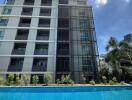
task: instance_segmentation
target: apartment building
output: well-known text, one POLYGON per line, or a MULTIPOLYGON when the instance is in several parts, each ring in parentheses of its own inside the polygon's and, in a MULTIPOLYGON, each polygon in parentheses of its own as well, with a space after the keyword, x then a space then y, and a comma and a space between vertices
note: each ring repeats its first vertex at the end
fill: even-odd
POLYGON ((53 83, 57 79, 64 75, 69 75, 70 73, 72 79, 77 83, 82 83, 82 79, 81 76, 83 75, 89 80, 97 78, 97 61, 98 57, 97 46, 96 36, 92 11, 92 7, 87 5, 87 0, 6 0, 5 3, 0 5, 0 73, 4 76, 10 73, 28 74, 32 77, 36 73, 39 77, 40 84, 43 80, 43 74, 48 72, 52 73, 53 79, 53 83))

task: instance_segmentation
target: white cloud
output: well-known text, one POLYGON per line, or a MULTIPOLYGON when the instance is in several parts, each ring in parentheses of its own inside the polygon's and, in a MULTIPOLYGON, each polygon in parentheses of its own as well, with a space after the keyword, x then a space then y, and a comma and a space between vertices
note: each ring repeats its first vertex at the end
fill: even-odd
POLYGON ((95 4, 97 8, 98 7, 106 5, 108 2, 108 0, 95 0, 95 4))
POLYGON ((128 3, 131 1, 129 0, 124 0, 128 3))

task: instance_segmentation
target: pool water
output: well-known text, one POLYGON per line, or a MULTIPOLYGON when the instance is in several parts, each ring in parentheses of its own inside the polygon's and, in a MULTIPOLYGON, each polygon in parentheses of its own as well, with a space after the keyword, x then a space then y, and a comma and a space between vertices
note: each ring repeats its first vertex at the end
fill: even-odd
POLYGON ((132 87, 130 86, 126 87, 113 87, 109 86, 111 87, 9 87, 4 87, 0 88, 0 100, 132 100, 132 87))

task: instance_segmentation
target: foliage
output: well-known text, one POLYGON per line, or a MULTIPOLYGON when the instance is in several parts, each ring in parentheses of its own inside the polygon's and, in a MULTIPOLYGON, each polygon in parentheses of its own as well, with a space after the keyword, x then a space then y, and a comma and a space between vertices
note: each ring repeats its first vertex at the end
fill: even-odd
POLYGON ((34 85, 38 85, 37 84, 39 81, 38 75, 34 75, 32 78, 32 81, 34 85))
POLYGON ((13 77, 15 77, 15 83, 18 84, 16 85, 21 84, 21 80, 19 74, 17 74, 13 77))
POLYGON ((60 84, 74 84, 74 82, 70 77, 70 75, 65 75, 67 76, 62 75, 61 77, 60 84))
POLYGON ((106 84, 107 84, 107 80, 106 76, 102 76, 103 83, 106 84))
POLYGON ((83 73, 81 76, 81 78, 84 84, 86 83, 86 79, 83 73))
MULTIPOLYGON (((107 54, 105 58, 106 62, 110 65, 112 66, 112 70, 113 70, 112 76, 114 76, 118 79, 116 80, 122 80, 122 76, 128 83, 130 80, 130 78, 126 76, 128 76, 128 74, 127 74, 123 76, 123 71, 122 63, 125 62, 130 63, 128 64, 132 65, 132 46, 126 41, 117 41, 117 39, 113 37, 111 37, 108 42, 107 46, 106 47, 107 54)), ((125 71, 126 71, 128 70, 123 70, 125 71)))
POLYGON ((95 85, 96 84, 94 80, 92 80, 89 82, 91 85, 95 85))
POLYGON ((23 75, 23 80, 25 84, 26 85, 27 85, 30 79, 29 75, 23 75))
POLYGON ((123 81, 120 82, 121 85, 125 85, 125 82, 123 81))
POLYGON ((14 83, 14 74, 9 74, 7 78, 7 84, 10 85, 14 83))
POLYGON ((117 78, 115 77, 113 77, 112 80, 116 85, 117 82, 117 78))
POLYGON ((4 80, 3 81, 3 77, 0 76, 0 85, 2 85, 4 80))
POLYGON ((44 82, 47 86, 49 82, 49 81, 53 79, 52 78, 51 74, 44 74, 44 82))
POLYGON ((109 84, 112 85, 114 85, 114 82, 111 80, 109 80, 109 84))

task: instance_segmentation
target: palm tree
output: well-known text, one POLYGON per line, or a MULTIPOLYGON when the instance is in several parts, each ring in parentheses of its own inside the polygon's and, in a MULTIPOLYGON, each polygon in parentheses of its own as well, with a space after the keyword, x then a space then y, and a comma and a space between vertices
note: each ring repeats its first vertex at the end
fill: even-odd
POLYGON ((113 72, 114 76, 116 76, 119 80, 119 75, 123 74, 122 73, 121 69, 122 71, 121 63, 124 62, 124 61, 129 63, 132 64, 132 47, 128 42, 124 41, 118 42, 116 38, 113 37, 112 36, 108 42, 107 46, 106 47, 107 54, 106 57, 106 61, 113 66, 113 72))

